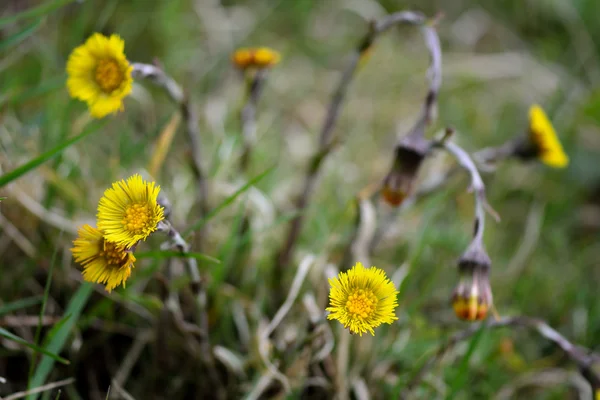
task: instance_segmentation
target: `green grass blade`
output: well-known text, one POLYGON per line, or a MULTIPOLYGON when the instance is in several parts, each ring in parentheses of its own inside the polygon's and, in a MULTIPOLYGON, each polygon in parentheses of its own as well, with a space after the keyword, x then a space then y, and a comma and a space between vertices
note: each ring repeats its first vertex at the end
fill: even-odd
POLYGON ((36 305, 42 302, 42 296, 31 297, 22 299, 9 303, 0 306, 0 317, 18 310, 36 305))
POLYGON ((41 353, 49 357, 53 360, 57 361, 66 365, 70 364, 69 361, 51 352, 32 343, 30 343, 23 339, 0 327, 0 336, 1 336, 7 339, 15 342, 21 344, 30 348, 36 352, 41 353))
POLYGON ((0 27, 23 19, 41 17, 50 13, 55 10, 68 4, 75 0, 52 0, 35 7, 34 7, 19 13, 0 18, 0 27))
POLYGON ((210 262, 216 264, 221 264, 221 260, 202 253, 194 252, 184 253, 176 251, 149 251, 145 252, 139 252, 134 255, 138 259, 149 258, 158 259, 176 257, 194 258, 200 260, 210 262))
POLYGON ((0 51, 5 50, 23 41, 33 34, 41 27, 42 20, 41 18, 31 24, 27 25, 24 29, 17 33, 8 37, 0 42, 0 51))
POLYGON ((240 195, 244 193, 254 185, 261 180, 272 171, 275 167, 274 166, 269 168, 265 171, 252 179, 243 186, 233 194, 227 198, 219 205, 212 210, 204 217, 197 221, 189 227, 183 232, 183 236, 189 236, 190 233, 201 228, 205 224, 213 217, 230 204, 237 199, 240 195))
MULTIPOLYGON (((71 299, 65 311, 65 315, 71 316, 57 329, 52 331, 48 334, 44 348, 48 351, 56 353, 60 353, 64 346, 66 341, 79 318, 89 298, 93 291, 93 285, 88 283, 83 283, 78 289, 71 299)), ((32 379, 30 381, 28 387, 33 388, 43 385, 54 365, 54 359, 47 357, 43 357, 36 369, 32 379)), ((31 395, 27 399, 37 399, 39 395, 31 395)))
POLYGON ((36 168, 45 162, 56 156, 72 145, 94 132, 98 130, 106 124, 106 121, 93 123, 78 135, 64 141, 52 149, 42 154, 23 165, 9 172, 4 175, 0 176, 0 188, 25 174, 36 168))
POLYGON ((450 383, 450 388, 449 395, 445 398, 450 399, 455 398, 459 391, 464 387, 467 382, 468 378, 469 361, 477 347, 483 336, 483 334, 486 330, 486 327, 483 323, 477 332, 470 341, 469 346, 466 353, 457 369, 457 373, 453 378, 450 383))
MULTIPOLYGON (((38 324, 35 333, 34 340, 34 344, 38 345, 42 327, 43 325, 43 319, 45 312, 51 284, 56 257, 58 253, 58 246, 55 246, 48 271, 48 273, 43 296, 42 301, 41 309, 40 310, 38 324)), ((33 373, 36 360, 35 355, 32 359, 29 374, 30 379, 33 373)), ((58 241, 62 238, 62 230, 58 241)))

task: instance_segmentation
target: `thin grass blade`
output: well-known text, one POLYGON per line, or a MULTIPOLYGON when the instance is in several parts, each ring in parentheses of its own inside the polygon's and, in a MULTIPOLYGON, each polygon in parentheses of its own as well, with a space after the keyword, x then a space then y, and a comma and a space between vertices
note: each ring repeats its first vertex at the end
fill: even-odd
POLYGON ((46 15, 57 9, 66 5, 74 1, 75 0, 51 0, 40 5, 18 13, 16 14, 0 18, 0 27, 4 26, 4 25, 16 22, 23 19, 41 17, 46 15))
POLYGON ((52 149, 42 154, 23 165, 9 172, 4 175, 0 176, 0 187, 2 187, 36 168, 45 162, 60 154, 69 147, 98 130, 106 124, 106 120, 102 122, 98 122, 90 124, 82 133, 64 141, 52 149))
MULTIPOLYGON (((58 329, 50 331, 45 341, 44 348, 46 351, 58 353, 62 350, 68 337, 78 320, 87 302, 93 291, 93 285, 88 283, 84 283, 78 289, 71 299, 64 313, 70 316, 58 329)), ((33 388, 43 385, 52 369, 55 361, 52 358, 44 356, 38 365, 32 378, 29 383, 28 387, 33 388)), ((32 395, 27 399, 37 399, 38 395, 32 395)))
POLYGON ((40 353, 45 355, 51 359, 59 362, 66 365, 70 364, 70 362, 64 358, 61 357, 47 350, 32 343, 30 343, 16 335, 15 335, 9 331, 5 330, 4 328, 0 328, 0 336, 30 348, 36 352, 40 353))
POLYGON ((192 232, 199 229, 206 224, 209 220, 234 201, 242 194, 244 193, 270 173, 275 168, 274 166, 269 168, 265 171, 249 181, 237 191, 227 198, 219 205, 212 210, 204 217, 197 221, 189 227, 183 232, 183 236, 188 236, 192 232))

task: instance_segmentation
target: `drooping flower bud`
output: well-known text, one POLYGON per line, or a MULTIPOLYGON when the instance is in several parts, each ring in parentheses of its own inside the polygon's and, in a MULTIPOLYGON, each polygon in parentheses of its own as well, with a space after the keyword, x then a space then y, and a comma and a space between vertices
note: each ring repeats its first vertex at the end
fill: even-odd
POLYGON ((478 242, 471 243, 471 245, 459 260, 458 266, 460 277, 459 283, 453 294, 452 301, 453 308, 458 318, 469 321, 477 321, 485 319, 492 305, 493 301, 491 288, 489 280, 489 274, 491 262, 488 256, 478 242))
POLYGON ((403 201, 413 193, 414 186, 420 166, 428 151, 430 142, 423 138, 426 120, 419 121, 410 134, 402 139, 395 149, 395 154, 393 164, 391 169, 384 180, 381 192, 382 198, 390 205, 396 207, 402 204, 403 201))

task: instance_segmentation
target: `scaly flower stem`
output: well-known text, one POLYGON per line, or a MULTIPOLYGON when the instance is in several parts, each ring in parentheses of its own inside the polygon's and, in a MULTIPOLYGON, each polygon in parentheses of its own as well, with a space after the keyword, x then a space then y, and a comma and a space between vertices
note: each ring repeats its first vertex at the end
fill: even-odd
MULTIPOLYGON (((201 356, 204 361, 210 380, 221 389, 220 380, 216 373, 215 363, 209 337, 208 315, 207 310, 207 298, 206 289, 198 268, 197 260, 192 257, 187 257, 186 261, 191 280, 191 288, 196 300, 197 308, 197 323, 200 329, 200 340, 201 356)), ((166 233, 171 240, 160 247, 174 247, 183 254, 189 253, 191 247, 167 219, 158 223, 157 230, 166 233)))
POLYGON ((257 104, 263 89, 268 73, 268 69, 258 69, 254 74, 246 83, 245 103, 240 114, 241 129, 244 143, 243 150, 240 162, 240 167, 243 173, 246 171, 251 155, 252 149, 256 140, 256 114, 257 104))
POLYGON ((469 172, 471 176, 471 188, 474 192, 475 200, 474 240, 472 241, 482 244, 485 220, 485 208, 493 215, 496 220, 499 220, 499 216, 487 203, 485 192, 485 186, 474 162, 466 151, 456 144, 447 139, 454 133, 449 127, 445 136, 440 142, 436 142, 435 145, 439 145, 455 157, 459 164, 469 172))
POLYGON ((438 70, 441 66, 439 47, 439 41, 433 27, 425 25, 427 21, 423 14, 415 12, 406 11, 388 15, 372 23, 369 31, 360 42, 358 47, 351 56, 332 97, 320 133, 319 148, 313 157, 309 165, 296 207, 298 214, 290 223, 287 236, 283 246, 278 256, 278 260, 275 272, 275 280, 279 281, 289 263, 303 225, 304 213, 316 183, 320 169, 324 160, 335 146, 336 140, 333 134, 335 125, 337 121, 349 86, 354 76, 361 57, 371 46, 379 35, 397 24, 402 23, 421 25, 425 32, 427 45, 431 53, 433 63, 430 72, 432 79, 432 91, 436 94, 428 96, 430 106, 425 107, 427 116, 429 116, 439 87, 438 70))
POLYGON ((139 63, 132 63, 133 69, 132 74, 134 78, 144 78, 163 88, 169 96, 180 108, 185 122, 186 132, 190 141, 192 161, 192 167, 195 174, 198 193, 198 201, 200 205, 200 210, 203 216, 208 210, 208 186, 203 172, 202 161, 200 133, 197 114, 189 98, 175 80, 165 73, 162 69, 155 65, 139 63))

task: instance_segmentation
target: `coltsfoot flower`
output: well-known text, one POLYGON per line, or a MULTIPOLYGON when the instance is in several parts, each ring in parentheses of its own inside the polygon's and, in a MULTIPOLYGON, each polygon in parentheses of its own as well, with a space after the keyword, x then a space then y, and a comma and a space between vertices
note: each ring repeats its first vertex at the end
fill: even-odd
MULTIPOLYGON (((523 160, 533 160, 537 159, 548 166, 555 168, 565 168, 569 163, 569 158, 565 153, 552 124, 541 107, 534 103, 529 109, 529 124, 527 128, 527 134, 507 143, 496 150, 500 159, 506 152, 523 160)), ((490 158, 496 156, 492 150, 492 156, 487 157, 490 158)))
POLYGON ((132 88, 131 66, 124 53, 124 41, 117 35, 105 36, 96 32, 82 45, 74 49, 69 57, 66 68, 68 76, 67 85, 70 95, 87 103, 92 116, 100 118, 123 109, 123 98, 129 94, 132 88))
POLYGON ((84 225, 79 229, 77 239, 73 241, 74 246, 71 250, 74 257, 75 261, 81 264, 83 268, 82 274, 85 281, 104 284, 106 285, 106 289, 109 293, 116 287, 122 284, 124 286, 134 267, 135 258, 132 252, 128 251, 123 247, 107 241, 104 237, 102 231, 88 225, 84 225))
POLYGON ((398 292, 391 281, 387 277, 384 271, 375 267, 366 268, 359 262, 347 272, 340 272, 337 278, 329 279, 329 283, 331 287, 329 296, 330 306, 326 310, 330 312, 326 319, 339 321, 353 333, 362 334, 369 331, 374 336, 374 329, 384 323, 390 324, 397 319, 394 312, 397 305, 397 297, 398 292))
POLYGON ((232 56, 232 61, 234 65, 241 69, 254 68, 266 68, 271 67, 279 63, 281 56, 277 51, 267 47, 260 47, 256 48, 240 48, 235 51, 232 56))
POLYGON ((471 247, 461 258, 458 265, 460 277, 459 283, 453 294, 452 303, 454 311, 458 318, 468 321, 477 321, 485 319, 492 305, 493 301, 491 288, 489 280, 489 271, 491 267, 491 262, 489 258, 482 248, 477 245, 471 247))
POLYGON ((568 165, 569 159, 565 153, 554 129, 550 121, 541 107, 537 105, 532 105, 529 110, 529 137, 535 148, 536 156, 545 164, 551 167, 558 168, 563 168, 568 165))
POLYGON ((133 247, 139 240, 144 240, 157 229, 158 223, 164 219, 164 210, 157 202, 157 197, 161 187, 152 182, 145 182, 140 175, 136 174, 125 180, 113 183, 112 187, 106 190, 98 205, 98 228, 104 232, 106 240, 128 248, 133 247))

